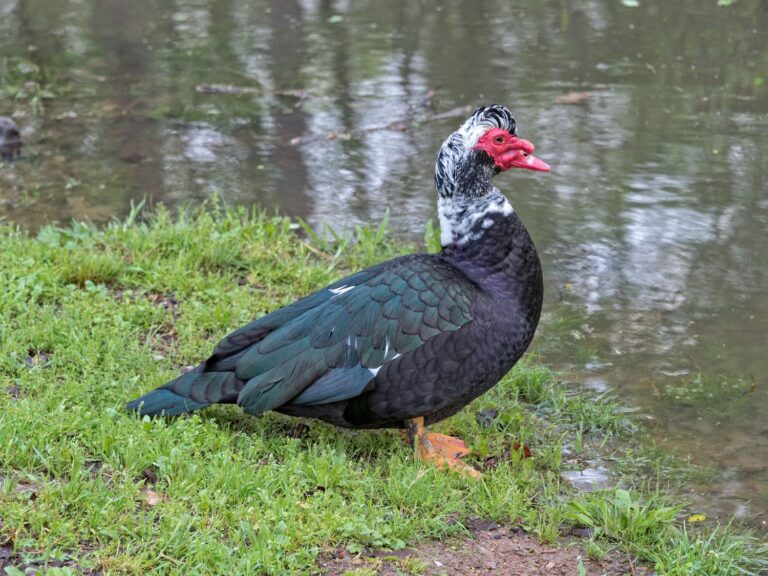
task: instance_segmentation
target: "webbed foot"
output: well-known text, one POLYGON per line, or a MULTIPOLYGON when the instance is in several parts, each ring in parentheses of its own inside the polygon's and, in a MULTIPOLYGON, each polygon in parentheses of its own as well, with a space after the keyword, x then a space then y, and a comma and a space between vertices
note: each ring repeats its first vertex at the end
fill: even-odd
POLYGON ((416 456, 424 461, 433 462, 438 468, 454 470, 463 475, 478 478, 483 475, 477 470, 459 459, 464 456, 472 452, 461 439, 437 433, 430 433, 425 430, 423 417, 407 420, 405 432, 416 456))

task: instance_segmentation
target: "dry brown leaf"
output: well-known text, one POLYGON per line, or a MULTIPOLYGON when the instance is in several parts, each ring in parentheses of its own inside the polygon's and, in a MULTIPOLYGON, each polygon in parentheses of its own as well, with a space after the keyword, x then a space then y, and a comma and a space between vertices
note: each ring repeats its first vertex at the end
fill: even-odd
POLYGON ((163 500, 164 496, 161 494, 152 490, 146 490, 144 496, 146 503, 150 506, 155 506, 163 500))
POLYGON ((559 104, 573 105, 586 103, 591 97, 593 93, 587 92, 570 92, 556 98, 556 103, 559 104))

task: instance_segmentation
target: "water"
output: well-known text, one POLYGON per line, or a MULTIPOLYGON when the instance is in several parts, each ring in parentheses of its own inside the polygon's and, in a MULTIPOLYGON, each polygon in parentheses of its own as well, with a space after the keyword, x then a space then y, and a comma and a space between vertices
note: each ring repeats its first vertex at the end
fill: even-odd
POLYGON ((537 144, 537 153, 554 167, 552 175, 509 173, 497 179, 536 238, 547 272, 547 301, 537 347, 546 361, 571 371, 596 390, 610 389, 645 416, 654 435, 676 455, 716 469, 714 481, 691 486, 698 507, 712 513, 733 513, 759 523, 768 520, 768 261, 766 250, 768 217, 768 1, 744 0, 720 8, 715 0, 643 1, 635 9, 614 0, 359 2, 269 0, 0 0, 0 114, 14 115, 26 140, 21 162, 0 168, 0 216, 33 230, 46 222, 83 218, 101 221, 127 213, 131 202, 146 197, 172 205, 201 201, 216 193, 231 203, 259 203, 318 224, 377 223, 389 209, 395 233, 417 240, 435 208, 431 178, 437 147, 460 120, 453 118, 410 125, 408 129, 377 129, 399 119, 422 118, 462 106, 494 102, 509 104, 518 117, 521 135, 537 144), (250 93, 209 93, 195 89, 206 83, 250 88, 250 93), (558 99, 575 92, 589 92, 587 99, 568 105, 558 99))

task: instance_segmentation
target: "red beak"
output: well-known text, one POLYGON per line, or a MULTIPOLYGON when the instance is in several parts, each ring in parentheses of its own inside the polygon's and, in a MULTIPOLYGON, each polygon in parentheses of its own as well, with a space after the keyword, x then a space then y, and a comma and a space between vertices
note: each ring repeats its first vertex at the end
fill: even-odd
POLYGON ((512 167, 545 172, 550 172, 551 168, 547 163, 537 157, 533 156, 534 146, 531 142, 521 138, 514 137, 509 141, 508 146, 504 152, 495 158, 496 163, 502 170, 506 170, 512 167))

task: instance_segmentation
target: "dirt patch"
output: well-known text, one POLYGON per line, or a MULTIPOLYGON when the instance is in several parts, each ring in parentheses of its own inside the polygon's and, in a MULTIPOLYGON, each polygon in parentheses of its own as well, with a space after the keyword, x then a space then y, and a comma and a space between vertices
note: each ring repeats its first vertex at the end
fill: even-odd
POLYGON ((574 576, 579 574, 578 566, 580 558, 588 576, 601 576, 646 575, 651 573, 639 566, 631 566, 629 558, 615 552, 601 561, 590 560, 577 541, 571 545, 556 547, 541 544, 538 539, 521 531, 513 531, 490 522, 485 526, 479 524, 468 537, 440 542, 434 541, 425 543, 415 548, 396 552, 353 555, 341 549, 323 558, 319 564, 320 573, 326 576, 340 576, 360 570, 361 574, 375 573, 379 576, 400 576, 405 573, 411 573, 408 567, 413 567, 413 572, 427 576, 529 576, 533 575, 574 576))
POLYGON ((19 571, 26 574, 41 574, 52 568, 67 568, 77 574, 88 576, 100 576, 103 572, 94 570, 86 570, 75 561, 67 557, 63 560, 55 559, 49 559, 43 560, 43 553, 32 550, 26 550, 21 553, 15 553, 10 541, 0 545, 0 572, 4 574, 19 573, 12 570, 19 571))
MULTIPOLYGON (((42 574, 51 568, 69 568, 72 572, 85 576, 101 576, 101 571, 88 570, 81 566, 72 558, 66 554, 57 559, 45 558, 45 552, 28 548, 15 550, 13 540, 8 536, 4 537, 0 534, 0 574, 15 574, 19 572, 26 574, 42 574)), ((93 548, 83 545, 82 551, 88 551, 93 548)), ((4 527, 0 518, 0 530, 4 527)))
POLYGON ((30 368, 42 368, 50 366, 52 360, 53 352, 48 350, 41 350, 29 349, 26 356, 25 361, 26 366, 30 368))
POLYGON ((18 384, 12 384, 4 389, 5 394, 17 401, 21 399, 23 394, 22 389, 18 384))
POLYGON ((163 360, 172 354, 176 346, 176 333, 173 327, 164 327, 167 331, 163 332, 159 331, 146 335, 139 335, 139 341, 143 346, 147 346, 153 351, 153 359, 157 361, 163 360))
POLYGON ((174 320, 178 318, 179 301, 171 294, 165 294, 153 292, 147 292, 145 295, 148 300, 154 305, 167 309, 172 313, 174 320))

